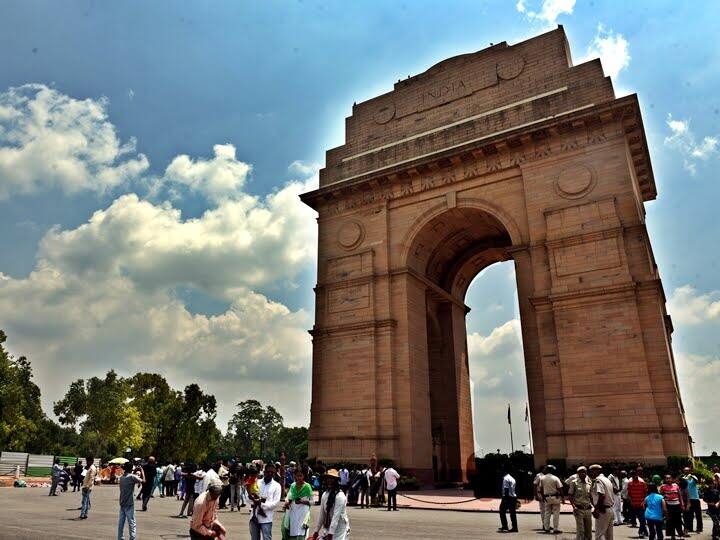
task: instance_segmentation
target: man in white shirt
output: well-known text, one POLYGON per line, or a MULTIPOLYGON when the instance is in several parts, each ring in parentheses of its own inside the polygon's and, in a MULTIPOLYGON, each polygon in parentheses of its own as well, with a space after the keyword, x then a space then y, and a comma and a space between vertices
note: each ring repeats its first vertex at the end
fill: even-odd
POLYGON ((516 481, 506 467, 502 483, 502 497, 499 510, 501 523, 501 527, 498 531, 503 533, 512 532, 518 532, 516 512, 517 505, 516 486, 516 481), (508 530, 506 513, 510 511, 510 516, 512 528, 508 530))
POLYGON ((94 464, 94 458, 89 456, 86 460, 86 464, 85 473, 82 485, 82 499, 80 519, 87 519, 87 515, 90 507, 90 497, 97 473, 97 469, 94 464))
POLYGON ((269 463, 265 466, 263 479, 258 482, 259 491, 259 495, 249 495, 252 499, 252 514, 249 525, 251 540, 260 540, 261 532, 263 540, 272 540, 272 524, 274 511, 281 498, 281 485, 274 478, 277 469, 273 463, 269 463))
POLYGON ((400 477, 399 473, 391 466, 385 469, 384 473, 384 477, 387 493, 387 511, 397 511, 397 483, 400 477))
POLYGON ((348 469, 343 466, 338 470, 339 476, 340 487, 343 492, 347 494, 347 492, 349 481, 349 473, 348 469))
POLYGON ((591 498, 593 506, 593 516, 595 519, 595 540, 613 540, 613 526, 614 514, 612 510, 615 499, 613 486, 609 479, 602 474, 602 469, 601 465, 596 464, 589 466, 589 475, 593 481, 591 489, 591 498))

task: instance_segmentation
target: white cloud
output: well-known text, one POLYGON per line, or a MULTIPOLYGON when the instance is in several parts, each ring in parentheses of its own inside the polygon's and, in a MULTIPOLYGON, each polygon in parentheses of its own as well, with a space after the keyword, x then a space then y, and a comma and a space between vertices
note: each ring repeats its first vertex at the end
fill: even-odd
POLYGON ((511 404, 514 426, 516 449, 521 449, 521 444, 527 443, 527 425, 523 422, 525 406, 527 402, 527 382, 525 376, 524 360, 519 319, 512 319, 494 328, 487 336, 476 332, 468 334, 467 338, 473 394, 474 429, 476 433, 476 451, 486 453, 500 448, 504 451, 509 451, 507 415, 507 404, 511 404))
POLYGON ((523 14, 531 20, 545 23, 552 26, 556 25, 559 16, 565 14, 572 14, 576 0, 542 0, 539 10, 529 9, 526 4, 525 0, 518 0, 515 7, 517 11, 523 14))
POLYGON ((217 144, 213 146, 214 157, 210 159, 192 159, 187 155, 179 155, 175 157, 166 169, 162 182, 182 184, 194 191, 202 194, 210 200, 215 201, 242 196, 242 189, 251 170, 250 165, 236 159, 236 150, 233 144, 217 144))
POLYGON ((692 175, 696 175, 698 163, 708 161, 709 159, 718 155, 720 140, 717 136, 706 136, 698 143, 695 135, 690 128, 690 123, 688 119, 680 120, 675 119, 669 113, 666 122, 671 134, 665 137, 664 141, 665 145, 680 152, 683 157, 684 168, 692 175))
POLYGON ((580 63, 596 58, 600 58, 605 75, 614 78, 618 76, 621 71, 629 66, 631 58, 629 51, 629 43, 622 34, 617 33, 610 29, 607 29, 600 23, 597 28, 597 32, 588 48, 585 56, 580 61, 580 63))
POLYGON ((322 166, 318 163, 312 162, 308 162, 301 160, 294 160, 290 165, 287 170, 292 174, 304 179, 313 177, 317 175, 319 171, 322 166))
MULTIPOLYGON (((283 286, 314 261, 316 240, 313 212, 299 201, 298 195, 307 186, 295 181, 263 199, 246 195, 222 203, 195 219, 183 220, 179 210, 166 203, 155 205, 132 194, 119 197, 108 208, 95 212, 88 222, 70 230, 51 229, 41 241, 35 270, 25 278, 0 277, 0 326, 9 334, 13 350, 31 357, 44 392, 46 407, 64 391, 70 381, 87 373, 98 374, 112 367, 124 373, 141 370, 161 372, 179 386, 196 380, 219 398, 224 422, 240 397, 258 396, 266 388, 265 401, 277 404, 291 422, 306 423, 309 410, 291 407, 283 392, 274 391, 275 384, 287 389, 295 382, 309 388, 310 339, 307 331, 312 325, 312 316, 304 310, 293 311, 253 290, 283 286), (227 302, 230 308, 217 315, 192 314, 174 291, 182 284, 227 302)), ((300 392, 303 402, 309 402, 309 392, 300 392)))
POLYGON ((708 455, 713 451, 720 451, 720 425, 717 421, 717 412, 715 407, 708 405, 712 400, 711 396, 717 395, 717 384, 720 379, 720 357, 709 355, 685 354, 677 354, 676 365, 680 382, 681 393, 691 436, 696 441, 695 450, 700 455, 708 455))
POLYGON ((134 193, 123 194, 74 229, 51 228, 40 241, 35 269, 27 276, 16 278, 0 274, 0 327, 8 333, 12 351, 30 356, 43 392, 46 411, 72 380, 113 368, 124 374, 141 370, 162 372, 176 386, 197 381, 220 399, 222 421, 230 417, 232 405, 244 397, 264 397, 264 401, 277 405, 291 423, 308 422, 311 345, 307 330, 313 324, 310 312, 291 309, 265 295, 292 287, 297 276, 312 266, 316 256, 316 214, 299 200, 299 194, 316 185, 316 176, 293 181, 265 196, 251 196, 242 189, 252 166, 237 159, 233 144, 215 144, 211 159, 175 156, 161 177, 146 176, 147 159, 134 151, 134 143, 121 145, 106 112, 106 100, 78 100, 41 85, 26 85, 0 95, 0 197, 57 187, 70 194, 84 189, 101 192, 114 187, 131 188, 130 180, 150 186, 153 201, 163 192, 171 194, 179 187, 204 196, 212 205, 198 217, 187 220, 169 201, 155 203, 134 193), (215 314, 192 313, 183 300, 184 290, 193 290, 228 307, 215 314), (284 392, 294 384, 299 384, 300 392, 284 392))
POLYGON ((103 192, 138 177, 146 171, 149 165, 146 157, 136 152, 134 138, 122 144, 118 136, 115 127, 107 118, 107 99, 78 100, 41 84, 28 84, 0 93, 0 200, 18 194, 32 194, 42 190, 56 188, 68 193, 83 191, 103 192))
POLYGON ((692 285, 685 285, 675 289, 668 300, 668 311, 675 322, 690 325, 698 324, 720 318, 720 291, 714 291, 707 293, 699 293, 692 285))

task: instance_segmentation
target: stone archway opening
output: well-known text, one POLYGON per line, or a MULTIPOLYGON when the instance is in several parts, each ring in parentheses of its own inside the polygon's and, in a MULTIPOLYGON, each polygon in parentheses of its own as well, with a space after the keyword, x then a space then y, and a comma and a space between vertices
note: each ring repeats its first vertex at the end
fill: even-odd
POLYGON ((509 453, 513 450, 532 454, 530 429, 528 386, 521 329, 517 283, 514 261, 505 261, 492 264, 481 271, 473 280, 467 291, 465 302, 471 309, 466 318, 473 415, 473 425, 476 456, 481 458, 490 453, 509 453), (511 408, 514 439, 510 439, 507 418, 508 404, 511 408), (528 417, 526 422, 526 407, 528 407, 528 417))
POLYGON ((494 263, 510 260, 512 241, 510 234, 500 220, 487 211, 470 207, 455 207, 428 220, 415 235, 410 245, 408 267, 427 283, 425 294, 425 330, 430 413, 429 429, 432 442, 432 474, 434 483, 461 482, 468 467, 467 461, 475 452, 466 316, 470 310, 465 303, 467 291, 475 276, 494 263))

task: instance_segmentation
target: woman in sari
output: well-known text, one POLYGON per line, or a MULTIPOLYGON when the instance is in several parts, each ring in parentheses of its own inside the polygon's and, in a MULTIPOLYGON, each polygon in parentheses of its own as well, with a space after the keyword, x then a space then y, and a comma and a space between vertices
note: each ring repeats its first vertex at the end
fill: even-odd
POLYGON ((315 540, 321 539, 326 540, 347 540, 350 529, 349 521, 346 509, 346 495, 340 490, 339 481, 339 473, 334 469, 329 469, 324 478, 326 489, 322 496, 320 507, 320 512, 312 539, 315 540))
POLYGON ((284 507, 286 511, 282 525, 282 536, 283 540, 305 540, 310 522, 310 508, 313 503, 313 491, 311 485, 305 481, 304 472, 299 468, 295 470, 294 477, 295 481, 291 484, 284 507))

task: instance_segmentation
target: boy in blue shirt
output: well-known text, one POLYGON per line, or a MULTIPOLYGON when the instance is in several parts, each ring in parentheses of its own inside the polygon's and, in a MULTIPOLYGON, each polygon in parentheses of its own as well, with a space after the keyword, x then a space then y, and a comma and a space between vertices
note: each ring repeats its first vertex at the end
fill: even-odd
POLYGON ((659 494, 656 484, 649 483, 648 486, 648 494, 644 502, 645 512, 645 516, 649 533, 649 540, 663 540, 663 519, 667 512, 666 504, 663 496, 659 494))
POLYGON ((117 536, 118 540, 123 540, 125 521, 127 520, 128 524, 130 540, 136 540, 136 526, 134 502, 134 486, 143 484, 143 479, 139 476, 132 474, 133 468, 133 464, 128 461, 123 465, 124 473, 119 480, 119 486, 120 490, 119 503, 120 509, 119 513, 118 532, 117 536))

